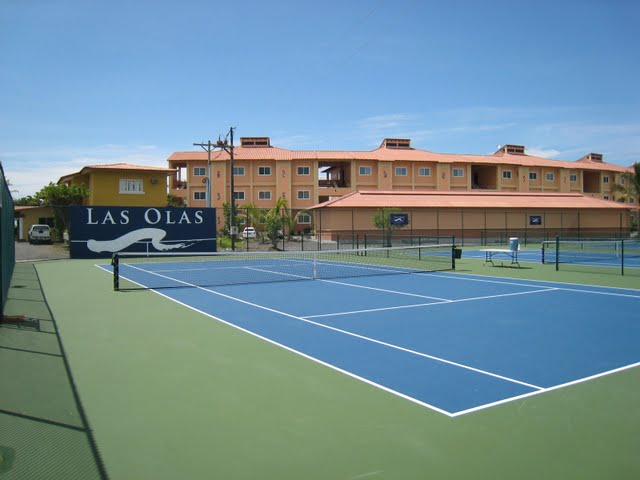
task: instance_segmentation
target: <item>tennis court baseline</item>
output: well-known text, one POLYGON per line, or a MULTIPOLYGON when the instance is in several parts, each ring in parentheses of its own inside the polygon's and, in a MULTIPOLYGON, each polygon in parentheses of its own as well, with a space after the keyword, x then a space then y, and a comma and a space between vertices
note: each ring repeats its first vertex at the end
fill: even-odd
MULTIPOLYGON (((212 286, 201 286, 189 281, 197 273, 182 266, 154 263, 147 267, 121 268, 120 276, 140 285, 153 287, 158 277, 173 282, 173 288, 158 288, 157 293, 234 327, 357 379, 449 416, 457 416, 640 365, 640 326, 636 313, 640 305, 640 290, 560 284, 525 280, 511 280, 446 272, 411 273, 399 275, 377 270, 387 268, 374 265, 375 275, 330 278, 282 283, 258 280, 258 283, 212 286)), ((272 274, 269 265, 241 267, 240 269, 272 274)))

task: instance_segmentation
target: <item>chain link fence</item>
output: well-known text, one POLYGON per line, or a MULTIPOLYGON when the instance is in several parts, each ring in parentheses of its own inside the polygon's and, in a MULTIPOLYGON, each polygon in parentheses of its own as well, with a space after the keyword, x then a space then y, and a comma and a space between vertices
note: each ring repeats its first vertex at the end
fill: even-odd
POLYGON ((0 312, 4 312, 4 306, 7 300, 7 297, 15 262, 14 225, 14 205, 10 190, 1 163, 0 164, 0 265, 0 312))

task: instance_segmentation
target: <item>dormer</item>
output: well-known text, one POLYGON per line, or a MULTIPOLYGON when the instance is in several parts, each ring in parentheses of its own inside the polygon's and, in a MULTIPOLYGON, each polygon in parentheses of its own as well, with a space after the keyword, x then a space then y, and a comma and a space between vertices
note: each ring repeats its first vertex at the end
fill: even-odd
POLYGON ((590 153, 576 161, 579 162, 590 162, 603 163, 603 155, 598 153, 590 153))
POLYGON ((494 153, 498 154, 505 154, 520 155, 524 155, 525 153, 525 146, 508 144, 503 146, 499 148, 500 149, 494 153))
POLYGON ((386 138, 385 138, 380 146, 383 148, 411 148, 410 144, 411 140, 409 139, 386 138))
POLYGON ((246 147, 270 147, 270 137, 241 137, 240 142, 241 140, 241 146, 246 147))

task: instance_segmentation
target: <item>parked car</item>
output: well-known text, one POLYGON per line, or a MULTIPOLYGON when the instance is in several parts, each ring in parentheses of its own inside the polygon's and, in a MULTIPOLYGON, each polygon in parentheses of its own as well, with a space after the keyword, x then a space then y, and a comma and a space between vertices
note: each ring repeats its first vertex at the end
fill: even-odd
POLYGON ((52 240, 50 227, 48 225, 40 224, 35 224, 30 227, 28 234, 28 239, 30 244, 37 243, 51 243, 52 240))
POLYGON ((242 237, 245 239, 249 239, 256 238, 256 231, 254 227, 245 227, 242 233, 242 237))

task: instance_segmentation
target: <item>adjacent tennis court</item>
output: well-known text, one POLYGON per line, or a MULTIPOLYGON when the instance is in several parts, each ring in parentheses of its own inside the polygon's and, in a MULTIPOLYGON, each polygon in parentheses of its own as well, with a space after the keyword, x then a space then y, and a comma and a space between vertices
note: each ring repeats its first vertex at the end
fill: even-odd
POLYGON ((639 290, 473 276, 449 272, 453 254, 451 246, 363 250, 359 251, 233 255, 206 258, 157 255, 149 259, 121 259, 118 263, 118 288, 153 288, 164 297, 324 365, 433 410, 454 417, 640 365, 640 324, 636 321, 640 302, 639 290), (316 281, 281 281, 311 279, 316 281))
MULTIPOLYGON (((636 276, 640 267, 640 241, 636 239, 559 239, 540 242, 539 246, 531 243, 526 249, 518 250, 517 257, 519 261, 549 264, 573 265, 598 268, 603 272, 608 271, 615 274, 619 274, 621 270, 628 270, 636 276)), ((484 250, 465 250, 465 256, 469 258, 486 259, 484 250)), ((494 258, 498 261, 504 263, 512 258, 508 255, 498 255, 494 258)))

